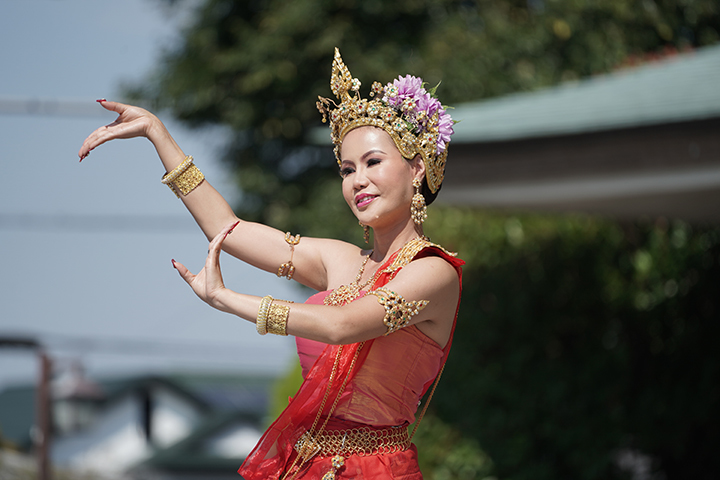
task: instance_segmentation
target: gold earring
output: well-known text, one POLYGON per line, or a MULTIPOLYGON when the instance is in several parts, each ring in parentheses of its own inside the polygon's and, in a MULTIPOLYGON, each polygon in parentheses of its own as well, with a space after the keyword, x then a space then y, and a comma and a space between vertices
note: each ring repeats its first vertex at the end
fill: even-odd
POLYGON ((413 196, 411 206, 411 213, 413 221, 417 225, 422 225, 427 217, 427 208, 424 197, 420 192, 420 189, 422 185, 420 180, 416 178, 413 181, 413 185, 415 189, 415 193, 413 196))
POLYGON ((370 228, 370 227, 359 222, 359 224, 362 228, 363 227, 364 232, 363 237, 366 244, 369 244, 369 238, 370 232, 369 234, 370 228))

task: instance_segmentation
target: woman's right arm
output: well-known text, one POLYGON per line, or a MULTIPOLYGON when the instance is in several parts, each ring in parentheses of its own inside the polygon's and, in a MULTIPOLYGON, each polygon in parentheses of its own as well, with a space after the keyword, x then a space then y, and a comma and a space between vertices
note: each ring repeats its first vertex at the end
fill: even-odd
MULTIPOLYGON (((222 247, 226 252, 252 265, 269 272, 277 272, 280 265, 290 260, 291 248, 285 240, 285 233, 262 224, 247 222, 237 218, 227 201, 205 180, 187 195, 181 195, 181 199, 208 239, 212 239, 228 224, 239 221, 232 238, 228 238, 222 247)), ((185 154, 172 137, 164 125, 156 116, 144 109, 119 103, 101 100, 102 107, 119 114, 113 123, 99 128, 87 137, 79 152, 81 162, 95 148, 111 140, 144 137, 152 142, 167 172, 172 172, 185 158, 185 154)), ((293 248, 292 261, 296 269, 294 279, 314 289, 323 290, 327 285, 326 259, 334 258, 346 251, 357 248, 341 242, 323 239, 306 238, 293 248)))

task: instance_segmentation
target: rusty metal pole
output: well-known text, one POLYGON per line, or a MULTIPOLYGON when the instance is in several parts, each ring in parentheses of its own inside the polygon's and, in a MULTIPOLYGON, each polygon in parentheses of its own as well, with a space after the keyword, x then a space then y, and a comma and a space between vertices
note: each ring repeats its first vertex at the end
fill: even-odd
POLYGON ((38 480, 51 480, 51 467, 49 459, 51 436, 51 410, 50 387, 51 371, 52 367, 50 358, 41 347, 38 352, 40 367, 40 374, 38 380, 36 410, 37 408, 36 443, 36 448, 38 475, 38 480))
POLYGON ((40 342, 33 338, 18 336, 8 336, 0 335, 0 347, 28 349, 35 352, 39 361, 39 374, 37 382, 36 415, 36 423, 33 429, 32 434, 37 460, 38 480, 51 480, 51 467, 49 459, 51 436, 51 409, 50 386, 52 363, 40 342))

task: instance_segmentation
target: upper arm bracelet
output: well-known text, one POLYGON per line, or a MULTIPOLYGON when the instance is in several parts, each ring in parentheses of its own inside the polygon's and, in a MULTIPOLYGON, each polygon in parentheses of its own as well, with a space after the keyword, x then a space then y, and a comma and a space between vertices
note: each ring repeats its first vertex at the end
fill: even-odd
POLYGON ((300 235, 298 234, 294 236, 288 231, 285 235, 285 239, 286 243, 290 246, 291 252, 290 259, 288 262, 281 264, 277 272, 277 277, 285 277, 289 280, 291 280, 293 276, 295 271, 295 267, 292 261, 294 253, 295 246, 299 244, 300 239, 300 235))
POLYGON ((385 288, 380 288, 368 292, 368 294, 377 296, 378 302, 386 309, 386 314, 383 321, 387 328, 385 335, 392 333, 408 325, 412 317, 419 313, 429 302, 428 300, 410 301, 406 301, 401 295, 389 290, 385 288))

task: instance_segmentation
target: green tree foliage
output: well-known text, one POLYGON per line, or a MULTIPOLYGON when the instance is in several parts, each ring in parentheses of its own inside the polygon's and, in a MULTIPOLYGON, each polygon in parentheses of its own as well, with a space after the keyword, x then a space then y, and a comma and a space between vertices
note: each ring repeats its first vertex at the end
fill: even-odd
POLYGON ((451 231, 450 237, 465 239, 455 245, 474 266, 466 271, 461 312, 454 345, 443 380, 433 401, 438 415, 478 442, 493 459, 498 477, 517 480, 626 478, 619 467, 631 455, 648 460, 651 471, 670 479, 717 479, 720 467, 716 452, 720 442, 720 352, 715 346, 720 330, 720 301, 716 292, 720 281, 720 229, 693 228, 680 222, 628 226, 591 218, 497 217, 454 210, 434 216, 438 231, 451 231))
MULTIPOLYGON (((181 45, 166 54, 151 78, 129 90, 153 109, 164 108, 191 126, 229 126, 233 135, 224 158, 237 168, 244 197, 237 208, 242 215, 293 231, 357 240, 360 234, 350 234, 353 221, 339 197, 336 169, 329 149, 308 144, 309 133, 322 124, 314 105, 318 95, 330 96, 329 79, 333 48, 338 45, 352 73, 363 81, 365 96, 372 81, 388 82, 399 74, 417 74, 433 85, 441 81, 440 98, 448 105, 556 84, 563 79, 574 79, 607 71, 649 52, 690 48, 717 42, 720 38, 720 8, 715 0, 392 0, 207 0, 199 5, 195 22, 185 31, 181 45)), ((162 0, 173 5, 183 0, 162 0)))

